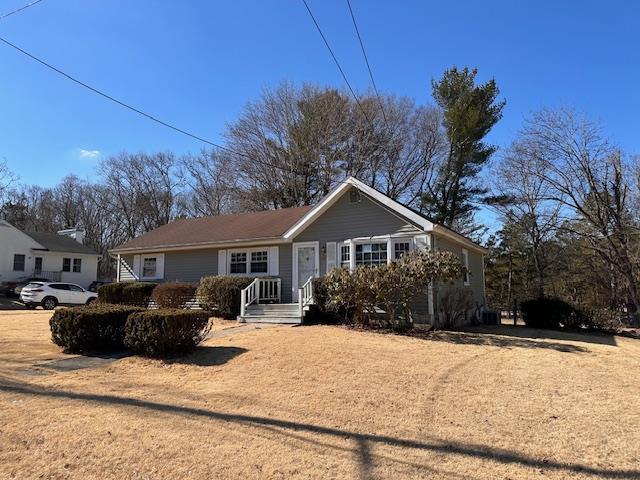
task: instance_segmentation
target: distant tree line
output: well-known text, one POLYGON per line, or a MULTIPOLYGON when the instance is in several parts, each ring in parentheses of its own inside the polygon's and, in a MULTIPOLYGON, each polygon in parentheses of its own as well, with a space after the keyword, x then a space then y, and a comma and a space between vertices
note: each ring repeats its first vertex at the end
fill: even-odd
POLYGON ((492 176, 494 180, 494 196, 490 200, 502 215, 502 229, 489 240, 490 252, 487 268, 487 282, 491 305, 505 309, 513 308, 513 302, 548 296, 561 298, 581 308, 637 322, 640 304, 640 162, 638 158, 626 154, 609 141, 600 124, 571 109, 564 108, 556 110, 543 109, 528 119, 512 144, 501 155, 492 176))

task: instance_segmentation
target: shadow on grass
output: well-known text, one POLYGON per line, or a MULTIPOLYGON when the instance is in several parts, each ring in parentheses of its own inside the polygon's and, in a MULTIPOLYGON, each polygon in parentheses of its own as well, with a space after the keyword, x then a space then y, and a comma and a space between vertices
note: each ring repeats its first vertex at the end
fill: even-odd
POLYGON ((247 349, 238 347, 232 347, 210 346, 203 345, 198 347, 193 353, 180 357, 178 357, 168 360, 167 363, 173 363, 189 365, 204 366, 215 366, 224 364, 236 357, 248 351, 247 349))
POLYGON ((546 339, 567 341, 612 346, 617 346, 616 340, 614 335, 605 332, 558 330, 537 329, 519 325, 481 325, 464 328, 463 331, 475 333, 485 333, 522 338, 548 340, 546 339))
POLYGON ((640 478, 640 469, 606 469, 579 463, 568 463, 547 459, 534 458, 515 451, 493 447, 486 445, 461 442, 447 442, 434 439, 421 441, 385 435, 370 434, 294 421, 252 415, 225 413, 207 409, 175 405, 134 398, 103 394, 94 394, 71 391, 47 389, 0 378, 0 391, 8 393, 91 402, 143 409, 147 411, 184 415, 238 424, 272 431, 275 427, 281 434, 295 436, 301 432, 305 432, 354 441, 354 451, 360 466, 360 477, 367 480, 371 478, 375 455, 371 452, 371 447, 379 444, 407 449, 433 452, 439 454, 494 461, 499 463, 569 473, 577 473, 607 478, 635 479, 640 478))
POLYGON ((501 334, 490 332, 479 333, 467 331, 437 331, 431 333, 424 337, 429 340, 456 344, 486 346, 493 346, 507 348, 517 348, 548 349, 568 353, 586 353, 590 350, 582 346, 541 340, 535 340, 528 338, 519 338, 505 334, 501 334))

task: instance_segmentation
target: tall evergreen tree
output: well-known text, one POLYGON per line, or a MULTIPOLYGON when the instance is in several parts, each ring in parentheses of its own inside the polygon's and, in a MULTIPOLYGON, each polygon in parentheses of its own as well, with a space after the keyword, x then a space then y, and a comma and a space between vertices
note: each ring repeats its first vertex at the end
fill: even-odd
POLYGON ((455 67, 445 71, 441 80, 432 82, 432 91, 434 99, 443 112, 443 126, 447 135, 448 149, 445 157, 437 169, 435 181, 430 184, 423 198, 423 208, 435 221, 451 227, 456 225, 456 221, 475 210, 474 204, 486 191, 476 177, 495 151, 496 147, 485 143, 484 139, 495 124, 501 119, 505 100, 498 101, 499 90, 494 79, 476 86, 477 69, 466 68, 459 70, 455 67))

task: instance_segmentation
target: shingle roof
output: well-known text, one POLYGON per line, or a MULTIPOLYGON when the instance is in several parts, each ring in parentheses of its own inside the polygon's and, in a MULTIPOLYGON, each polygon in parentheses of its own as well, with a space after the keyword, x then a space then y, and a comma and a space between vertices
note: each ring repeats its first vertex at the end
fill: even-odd
POLYGON ((42 246, 46 249, 50 251, 81 254, 98 255, 95 251, 88 247, 67 236, 61 235, 56 233, 42 232, 24 232, 42 246))
POLYGON ((159 247, 181 246, 267 239, 282 237, 284 233, 307 213, 312 207, 306 206, 265 211, 176 220, 131 240, 113 249, 113 251, 144 249, 159 247))

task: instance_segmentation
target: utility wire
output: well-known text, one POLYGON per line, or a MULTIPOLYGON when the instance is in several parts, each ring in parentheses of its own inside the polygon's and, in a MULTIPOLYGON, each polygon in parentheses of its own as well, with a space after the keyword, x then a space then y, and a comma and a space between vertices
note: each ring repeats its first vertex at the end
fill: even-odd
POLYGON ((365 48, 359 30, 355 17, 351 4, 350 0, 346 0, 356 34, 358 38, 361 49, 368 71, 372 86, 376 95, 383 117, 386 126, 389 131, 389 127, 383 104, 376 85, 372 71, 365 48))
POLYGON ((39 3, 43 1, 44 0, 36 0, 15 10, 2 15, 0 15, 0 20, 2 20, 14 14, 26 9, 39 3))
POLYGON ((58 68, 35 56, 0 36, 0 42, 4 43, 35 61, 77 84, 119 105, 144 117, 150 120, 168 128, 209 145, 241 156, 248 157, 248 155, 238 152, 196 135, 155 117, 91 86, 68 74, 58 68))
POLYGON ((316 28, 329 52, 341 75, 343 79, 355 100, 357 104, 362 111, 366 119, 369 121, 368 117, 362 106, 360 101, 349 81, 337 58, 334 53, 323 32, 309 6, 306 0, 302 0, 316 28))
MULTIPOLYGON (((182 129, 176 126, 155 117, 118 99, 95 88, 66 73, 58 68, 35 56, 4 38, 0 37, 0 41, 35 61, 59 74, 77 84, 125 108, 138 114, 150 120, 168 128, 209 145, 239 156, 250 158, 248 155, 233 150, 182 129)), ((0 16, 1 20, 37 4, 44 0, 36 0, 24 6, 0 16)))

